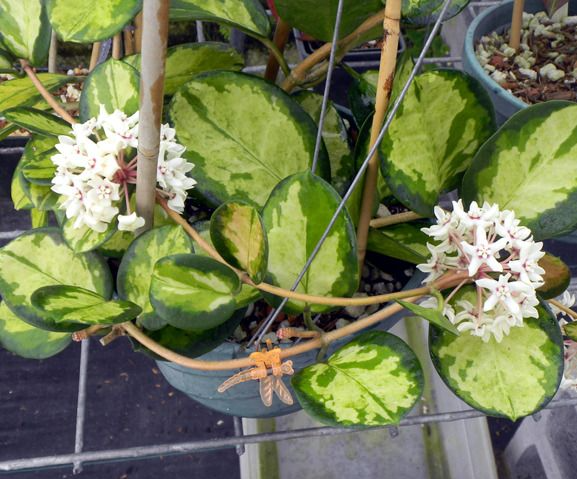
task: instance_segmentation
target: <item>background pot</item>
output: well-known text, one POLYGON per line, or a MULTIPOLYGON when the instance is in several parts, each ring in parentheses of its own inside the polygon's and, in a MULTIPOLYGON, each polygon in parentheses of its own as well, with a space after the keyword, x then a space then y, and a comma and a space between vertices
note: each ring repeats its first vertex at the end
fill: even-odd
MULTIPOLYGON (((503 88, 490 77, 477 60, 475 52, 475 45, 482 37, 495 31, 501 33, 510 27, 514 1, 509 0, 483 11, 470 25, 466 34, 463 52, 463 67, 465 71, 480 81, 491 97, 496 113, 496 121, 500 125, 516 112, 529 106, 503 88)), ((536 13, 545 9, 541 0, 525 0, 524 11, 528 13, 536 13)))

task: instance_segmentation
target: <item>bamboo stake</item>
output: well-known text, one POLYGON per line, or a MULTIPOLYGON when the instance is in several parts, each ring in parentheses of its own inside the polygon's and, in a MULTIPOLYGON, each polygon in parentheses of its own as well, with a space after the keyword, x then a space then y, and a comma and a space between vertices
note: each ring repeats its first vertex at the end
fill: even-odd
POLYGON ((123 29, 123 36, 124 50, 125 56, 128 56, 134 54, 134 45, 133 28, 130 26, 123 29))
POLYGON ((157 164, 158 160, 164 91, 165 62, 168 34, 169 0, 146 0, 143 5, 143 20, 140 94, 139 137, 137 166, 136 205, 137 214, 145 220, 145 226, 138 231, 139 234, 153 227, 153 216, 156 192, 157 164))
POLYGON ((122 33, 118 33, 113 36, 112 52, 112 58, 119 61, 122 55, 122 33))
POLYGON ((134 33, 134 53, 141 53, 142 49, 142 39, 143 19, 143 15, 142 11, 135 16, 134 21, 135 28, 134 33))
POLYGON ((509 46, 517 51, 519 49, 521 36, 522 19, 524 7, 524 0, 515 0, 514 2, 511 25, 509 46))
MULTIPOLYGON (((273 41, 281 53, 283 53, 290 34, 290 25, 283 20, 279 18, 275 31, 273 41)), ((270 51, 264 78, 269 81, 275 82, 277 77, 280 65, 277 58, 270 51)))
POLYGON ((56 33, 53 29, 51 35, 50 45, 48 59, 48 73, 56 73, 57 67, 57 63, 58 41, 56 33))
POLYGON ((101 46, 101 42, 95 42, 93 45, 89 67, 89 71, 93 70, 97 64, 99 55, 100 55, 101 46))
MULTIPOLYGON (((384 34, 384 40, 381 55, 375 107, 375 113, 373 117, 369 149, 375 144, 385 117, 393 84, 400 30, 401 0, 389 0, 386 4, 383 24, 384 34)), ((369 226, 374 204, 379 170, 378 155, 376 151, 368 164, 365 176, 360 215, 357 229, 358 251, 359 262, 362 267, 366 253, 369 226)))

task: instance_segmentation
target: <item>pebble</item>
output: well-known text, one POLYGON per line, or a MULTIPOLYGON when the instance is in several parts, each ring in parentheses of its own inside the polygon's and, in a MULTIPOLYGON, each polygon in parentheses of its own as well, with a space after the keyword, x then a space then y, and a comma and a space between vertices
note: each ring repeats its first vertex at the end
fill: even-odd
POLYGON ((498 83, 504 83, 507 79, 507 75, 501 71, 495 70, 495 71, 491 73, 491 78, 497 82, 498 83))
POLYGON ((380 276, 384 280, 389 282, 394 281, 394 279, 392 275, 388 273, 381 271, 380 276))
POLYGON ((336 329, 340 329, 350 324, 350 321, 347 320, 343 318, 341 318, 337 320, 335 326, 336 329))
POLYGON ((565 76, 565 72, 557 69, 555 65, 551 63, 548 63, 540 69, 539 73, 541 77, 546 78, 552 81, 557 81, 565 76))
POLYGON ((246 332, 240 327, 240 326, 236 328, 233 334, 234 338, 239 342, 242 342, 247 336, 246 332))
POLYGON ((537 72, 536 72, 533 70, 524 68, 520 68, 519 71, 522 75, 532 80, 536 80, 537 78, 537 72))
MULTIPOLYGON (((359 306, 348 306, 344 308, 345 312, 350 316, 354 318, 358 318, 365 310, 365 306, 361 305, 357 305, 359 306)), ((352 297, 366 297, 369 296, 365 293, 354 293, 356 294, 352 297)))
POLYGON ((278 343, 278 338, 275 332, 269 332, 263 336, 262 341, 265 342, 268 340, 269 340, 273 343, 278 343))
POLYGON ((384 282, 374 283, 373 289, 374 293, 378 295, 384 294, 386 290, 384 282))

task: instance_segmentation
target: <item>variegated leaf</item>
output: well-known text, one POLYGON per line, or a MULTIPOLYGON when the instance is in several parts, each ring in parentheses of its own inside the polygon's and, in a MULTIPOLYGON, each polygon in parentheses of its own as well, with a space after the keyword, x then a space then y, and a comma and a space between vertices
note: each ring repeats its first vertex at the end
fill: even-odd
MULTIPOLYGON (((558 323, 548 308, 541 305, 537 308, 540 315, 538 319, 524 319, 524 327, 512 327, 509 334, 499 344, 492 336, 488 342, 484 342, 481 338, 465 332, 458 337, 432 326, 430 327, 429 346, 432 359, 437 371, 451 390, 469 405, 492 416, 502 416, 514 420, 534 413, 546 405, 557 391, 563 372, 563 343, 558 323)), ((474 291, 471 287, 469 295, 476 296, 474 291)))
MULTIPOLYGON (((330 185, 320 178, 307 171, 292 176, 282 181, 273 191, 263 210, 263 218, 269 246, 269 261, 267 281, 287 289, 291 288, 330 221, 340 201, 339 195, 330 185)), ((337 219, 323 245, 296 290, 298 292, 324 296, 352 296, 358 287, 359 275, 355 230, 349 215, 344 209, 337 219)), ((305 304, 301 302, 288 301, 286 309, 295 312, 302 312, 305 304)), ((311 305, 312 312, 320 312, 328 310, 327 306, 311 305)), ((271 302, 276 302, 277 298, 270 298, 271 302)))
POLYGON ((50 29, 43 0, 0 0, 0 43, 15 57, 19 59, 25 59, 35 66, 43 66, 47 56, 50 42, 50 29))
POLYGON ((496 203, 503 209, 512 209, 524 225, 530 228, 537 239, 544 239, 572 231, 577 225, 577 209, 575 203, 577 196, 577 132, 574 122, 577 106, 572 102, 551 101, 531 106, 522 110, 509 119, 489 141, 479 150, 463 180, 461 195, 466 202, 474 201, 496 203))
MULTIPOLYGON (((333 103, 329 101, 324 121, 322 137, 328 152, 330 162, 331 174, 331 184, 342 197, 344 195, 355 173, 353 157, 348 141, 347 130, 345 125, 333 103)), ((320 117, 322 102, 322 95, 310 91, 303 90, 297 93, 294 97, 315 122, 318 125, 320 117)))
POLYGON ((492 106, 486 92, 474 79, 461 72, 449 70, 441 70, 422 74, 416 77, 397 113, 380 147, 382 155, 382 172, 393 194, 410 209, 425 216, 431 215, 441 193, 455 187, 480 146, 492 134, 494 127, 492 106))
POLYGON ((78 324, 87 325, 110 325, 129 321, 137 317, 142 308, 129 301, 119 300, 107 300, 100 295, 89 290, 75 286, 63 285, 54 285, 40 288, 31 295, 31 302, 46 324, 69 325, 73 327, 78 324))
POLYGON ((22 170, 22 163, 20 159, 14 171, 11 182, 11 199, 14 206, 15 210, 30 209, 34 208, 34 205, 28 197, 26 191, 30 183, 23 177, 22 170))
MULTIPOLYGON (((204 355, 220 345, 224 341, 232 336, 235 330, 243 318, 247 308, 236 310, 231 318, 219 325, 213 328, 200 331, 187 331, 168 325, 160 329, 153 331, 146 331, 146 334, 152 339, 161 345, 179 354, 192 358, 204 355)), ((141 345, 140 343, 133 342, 135 351, 143 352, 156 359, 163 360, 154 353, 141 345)))
POLYGON ((192 254, 177 254, 160 259, 154 267, 150 289, 150 300, 156 313, 169 324, 181 329, 200 331, 213 328, 227 321, 232 315, 237 307, 235 296, 240 290, 240 281, 235 272, 225 265, 211 258, 192 254))
POLYGON ((51 190, 49 185, 42 181, 32 182, 24 174, 25 170, 28 175, 34 176, 31 170, 37 170, 39 175, 41 171, 46 172, 46 158, 51 156, 55 152, 54 146, 58 141, 55 137, 33 136, 25 146, 24 152, 14 173, 13 188, 14 186, 14 181, 18 181, 18 189, 24 192, 24 193, 34 207, 42 211, 52 210, 56 207, 58 199, 58 195, 51 190), (39 168, 35 168, 38 164, 39 168))
POLYGON ((128 64, 119 60, 110 59, 99 65, 90 73, 85 82, 80 99, 80 117, 83 122, 99 115, 100 105, 104 105, 109 114, 117 109, 123 111, 127 116, 136 112, 139 107, 139 74, 137 70, 128 64))
MULTIPOLYGON (((328 41, 332 40, 338 4, 338 0, 275 0, 275 5, 280 17, 290 25, 312 36, 317 40, 328 41)), ((343 6, 343 13, 339 31, 339 38, 346 36, 354 30, 365 20, 373 14, 384 8, 382 0, 345 0, 343 6)))
MULTIPOLYGON (((424 26, 433 24, 438 18, 443 6, 442 0, 403 0, 406 7, 403 9, 402 22, 411 26, 424 26)), ((445 21, 459 14, 468 4, 470 0, 453 0, 447 10, 442 20, 445 21)))
MULTIPOLYGON (((0 73, 14 73, 15 71, 14 64, 14 60, 12 56, 7 52, 1 49, 0 50, 0 73)), ((0 45, 1 47, 1 40, 0 45)))
POLYGON ((61 333, 51 332, 37 328, 20 319, 9 309, 5 303, 0 303, 0 346, 9 351, 22 357, 30 359, 44 359, 56 355, 68 346, 71 341, 71 335, 66 333, 61 333))
POLYGON ((49 219, 47 211, 42 211, 35 208, 30 209, 31 225, 33 229, 38 228, 42 228, 48 225, 49 219))
MULTIPOLYGON (((237 72, 208 72, 200 75, 182 87, 173 98, 169 110, 170 117, 176 129, 178 141, 188 148, 184 156, 195 164, 194 176, 198 183, 195 189, 215 206, 233 198, 252 201, 261 206, 279 181, 294 173, 310 168, 313 155, 317 129, 313 121, 295 101, 275 86, 261 79, 237 72)), ((326 151, 323 146, 321 150, 318 172, 324 176, 330 175, 326 151)))
POLYGON ((358 128, 362 127, 369 116, 373 114, 375 106, 376 91, 378 80, 378 70, 368 70, 360 74, 351 68, 346 70, 352 77, 352 83, 347 92, 347 96, 353 117, 358 128))
MULTIPOLYGON (((18 78, 0 83, 0 113, 12 108, 24 106, 32 106, 36 105, 40 102, 44 103, 40 94, 28 77, 18 78)), ((47 90, 52 91, 65 84, 73 80, 69 76, 65 75, 46 73, 38 73, 37 76, 47 90)))
MULTIPOLYGON (((85 225, 76 228, 74 225, 76 218, 65 219, 62 229, 63 236, 67 244, 77 253, 82 253, 94 250, 110 239, 117 230, 117 223, 116 219, 110 222, 106 230, 101 233, 96 231, 85 225)), ((130 233, 134 236, 134 233, 130 233)))
POLYGON ((229 264, 246 272, 255 283, 260 283, 266 273, 268 257, 268 244, 262 221, 257 209, 247 203, 235 201, 230 201, 220 206, 212 215, 210 225, 210 234, 212 242, 216 249, 229 264))
POLYGON ((421 366, 415 354, 400 338, 386 332, 374 331, 364 333, 338 350, 324 363, 317 363, 298 372, 292 380, 292 385, 303 408, 314 418, 328 425, 359 426, 370 426, 396 424, 411 410, 421 395, 423 387, 423 374, 421 366))
POLYGON ((180 253, 190 253, 194 251, 192 241, 180 226, 161 226, 153 229, 143 234, 134 240, 124 255, 118 271, 117 280, 118 293, 120 298, 134 302, 142 308, 142 313, 138 319, 138 323, 148 329, 157 329, 167 324, 154 311, 149 299, 152 276, 155 263, 163 257, 180 253))
POLYGON ((46 323, 31 304, 30 298, 33 292, 44 286, 67 284, 91 290, 109 299, 112 293, 112 279, 108 267, 102 258, 94 253, 75 254, 66 244, 57 228, 45 228, 27 232, 12 241, 0 250, 0 293, 10 309, 19 317, 32 325, 45 329, 60 332, 82 329, 81 326, 72 328, 46 323))
POLYGON ((562 261, 561 259, 550 254, 546 253, 539 261, 538 265, 546 271, 543 275, 544 284, 536 290, 542 299, 547 299, 554 298, 562 294, 569 287, 571 279, 571 271, 567 264, 562 261))
POLYGON ((19 126, 32 132, 50 136, 67 135, 71 135, 71 127, 67 122, 52 114, 36 109, 29 107, 19 107, 6 110, 3 114, 5 119, 19 126))
POLYGON ((201 20, 210 22, 223 23, 239 29, 255 36, 264 37, 268 37, 270 32, 270 23, 267 15, 259 0, 171 0, 171 7, 170 16, 172 20, 201 20))
MULTIPOLYGON (((168 48, 166 54, 164 95, 173 95, 179 88, 198 74, 207 71, 221 70, 240 71, 244 66, 244 59, 230 44, 214 42, 182 44, 168 48)), ((138 70, 140 70, 140 54, 136 54, 122 59, 138 70)))
POLYGON ((563 331, 566 336, 570 339, 577 342, 577 322, 569 322, 563 326, 563 331))
POLYGON ((405 301, 397 300, 398 303, 406 309, 413 313, 420 318, 424 319, 429 322, 456 336, 459 335, 459 332, 454 324, 449 321, 447 317, 439 310, 425 307, 405 301))
POLYGON ((377 253, 411 263, 418 264, 427 262, 430 255, 426 245, 430 238, 420 230, 420 227, 413 224, 404 223, 377 229, 370 228, 367 245, 367 250, 377 253))
POLYGON ((62 40, 67 42, 88 43, 104 40, 119 32, 136 14, 141 8, 142 0, 84 0, 80 1, 74 0, 45 0, 50 21, 54 29, 62 40))
MULTIPOLYGON (((31 140, 27 145, 21 163, 21 171, 23 178, 32 184, 50 187, 51 181, 55 174, 56 166, 51 159, 53 155, 59 152, 54 147, 58 142, 57 138, 33 135, 31 140)), ((44 188, 37 191, 48 191, 50 188, 44 188)))

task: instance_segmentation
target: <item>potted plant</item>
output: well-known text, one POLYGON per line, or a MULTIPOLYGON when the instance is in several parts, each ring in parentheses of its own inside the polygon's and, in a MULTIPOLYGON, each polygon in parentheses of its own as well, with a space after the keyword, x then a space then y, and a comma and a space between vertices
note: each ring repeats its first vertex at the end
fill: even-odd
POLYGON ((555 13, 556 2, 545 3, 540 0, 529 0, 523 3, 510 0, 491 7, 480 14, 469 26, 463 50, 463 62, 465 70, 480 81, 489 93, 497 111, 497 119, 500 124, 520 109, 532 104, 549 100, 568 100, 573 101, 577 98, 574 88, 575 80, 571 55, 571 33, 565 38, 565 31, 571 32, 573 17, 556 13, 554 19, 549 15, 555 13), (513 39, 509 30, 512 18, 519 17, 517 35, 519 39, 517 46, 511 45, 513 39))
MULTIPOLYGON (((563 374, 563 334, 548 304, 576 314, 554 298, 567 288, 568 270, 560 261, 544 254, 540 240, 572 230, 577 224, 577 212, 570 206, 576 186, 573 161, 577 138, 569 124, 577 106, 563 102, 536 105, 521 112, 496 132, 489 98, 474 79, 458 71, 425 72, 414 79, 379 148, 381 162, 373 150, 387 109, 395 64, 400 2, 388 2, 385 17, 386 38, 371 129, 355 150, 364 157, 359 174, 350 167, 354 159, 339 122, 323 122, 321 133, 313 118, 326 116, 318 96, 288 94, 310 81, 310 61, 295 67, 280 86, 238 71, 238 60, 224 45, 183 45, 166 51, 169 2, 147 0, 143 6, 142 54, 125 61, 113 58, 95 67, 84 81, 78 119, 66 112, 48 91, 64 80, 59 75, 37 74, 32 67, 44 62, 43 42, 50 24, 64 41, 97 42, 119 32, 141 8, 137 1, 106 1, 114 8, 80 16, 68 0, 30 1, 28 18, 20 18, 15 0, 0 19, 19 26, 17 34, 2 40, 27 77, 0 85, 0 101, 11 94, 11 107, 2 112, 11 122, 34 132, 14 175, 12 190, 15 206, 32 210, 38 226, 0 249, 0 340, 7 349, 28 357, 47 357, 60 351, 72 340, 100 334, 104 344, 124 333, 167 363, 162 367, 169 381, 191 369, 192 386, 221 384, 200 399, 212 408, 254 416, 286 413, 297 403, 322 422, 349 426, 397 423, 420 398, 424 378, 417 357, 398 336, 370 328, 404 309, 430 323, 430 352, 437 370, 456 395, 483 412, 515 419, 535 412, 553 398, 563 374), (427 276, 422 285, 395 292, 385 290, 358 291, 359 284, 370 285, 371 269, 363 276, 367 249, 416 264, 427 276), (407 211, 374 219, 376 186, 380 175, 407 211), (363 316, 334 328, 316 317, 339 319, 330 313, 340 308, 361 308, 363 316), (246 317, 261 323, 245 325, 253 340, 224 344, 246 317), (447 211, 437 205, 441 193, 459 187, 461 198, 447 211), (279 346, 266 334, 281 312, 288 314, 275 325, 279 346), (48 213, 53 212, 60 226, 47 226, 48 213), (231 393, 227 406, 217 397, 231 393), (540 127, 555 134, 543 139, 540 127), (33 27, 21 23, 39 17, 33 27)), ((234 25, 268 44, 281 67, 287 68, 279 49, 268 37, 268 22, 259 2, 172 1, 172 18, 208 19, 234 25)))

